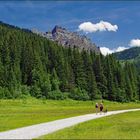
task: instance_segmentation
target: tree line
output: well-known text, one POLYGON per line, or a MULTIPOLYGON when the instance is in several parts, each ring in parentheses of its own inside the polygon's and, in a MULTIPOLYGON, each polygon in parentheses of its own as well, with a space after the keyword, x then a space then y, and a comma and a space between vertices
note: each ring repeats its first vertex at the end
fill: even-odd
POLYGON ((127 62, 122 64, 118 61, 117 61, 113 55, 107 55, 106 57, 101 54, 97 54, 92 51, 80 50, 75 47, 73 48, 67 47, 63 47, 54 42, 33 33, 27 30, 22 29, 2 23, 0 23, 0 98, 22 98, 28 96, 33 96, 37 98, 56 99, 64 99, 69 98, 77 100, 84 100, 105 99, 123 102, 140 100, 140 77, 135 67, 132 63, 127 62))

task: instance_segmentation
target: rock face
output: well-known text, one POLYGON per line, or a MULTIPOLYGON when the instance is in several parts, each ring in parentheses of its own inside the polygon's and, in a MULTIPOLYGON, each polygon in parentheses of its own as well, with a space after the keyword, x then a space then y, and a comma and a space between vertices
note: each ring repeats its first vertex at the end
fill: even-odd
MULTIPOLYGON (((53 30, 51 32, 47 32, 43 34, 41 33, 40 35, 49 39, 56 42, 61 45, 67 47, 73 47, 71 48, 76 47, 80 49, 80 50, 84 49, 89 51, 92 50, 90 51, 95 51, 96 53, 100 53, 100 51, 99 47, 96 47, 96 45, 92 43, 90 39, 89 39, 85 36, 81 36, 79 35, 75 32, 71 32, 67 30, 64 28, 57 26, 55 26, 53 30)), ((36 33, 38 32, 33 32, 36 33)))

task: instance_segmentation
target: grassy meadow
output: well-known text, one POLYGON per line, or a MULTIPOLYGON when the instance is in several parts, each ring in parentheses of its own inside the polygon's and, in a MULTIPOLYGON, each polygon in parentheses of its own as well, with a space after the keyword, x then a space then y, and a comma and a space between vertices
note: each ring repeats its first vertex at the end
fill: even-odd
POLYGON ((135 111, 137 112, 131 112, 114 115, 98 119, 89 121, 73 126, 69 128, 64 129, 48 135, 40 137, 40 139, 80 139, 140 139, 140 111, 135 111))
MULTIPOLYGON (((95 103, 96 101, 85 101, 65 100, 41 100, 33 98, 30 98, 25 100, 20 99, 12 100, 0 100, 0 131, 4 131, 12 129, 30 125, 41 123, 69 117, 81 115, 95 112, 95 107, 94 109, 95 103)), ((116 110, 134 108, 140 108, 140 103, 123 103, 112 102, 104 100, 105 109, 106 108, 108 108, 108 110, 116 110)))

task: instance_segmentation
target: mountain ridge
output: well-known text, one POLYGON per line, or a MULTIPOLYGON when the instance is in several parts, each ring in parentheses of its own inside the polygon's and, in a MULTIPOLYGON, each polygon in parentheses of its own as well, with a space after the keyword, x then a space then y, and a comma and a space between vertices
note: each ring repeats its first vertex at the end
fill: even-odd
POLYGON ((53 31, 47 32, 41 32, 34 30, 32 30, 33 33, 37 33, 37 34, 47 38, 50 40, 57 42, 58 44, 63 46, 65 47, 69 47, 73 48, 76 47, 81 50, 84 49, 88 51, 95 51, 96 53, 100 53, 100 48, 95 45, 95 43, 92 43, 90 39, 89 39, 84 35, 80 35, 76 32, 71 32, 67 30, 67 29, 57 25, 51 30, 53 31))
POLYGON ((138 71, 140 70, 140 47, 132 47, 134 48, 130 48, 126 50, 119 52, 118 52, 111 54, 117 58, 115 59, 117 59, 123 62, 124 61, 126 61, 132 63, 137 67, 138 71))
POLYGON ((69 31, 65 28, 61 27, 57 25, 51 30, 53 31, 47 32, 43 32, 36 29, 31 29, 21 28, 17 26, 5 23, 5 22, 0 21, 0 24, 3 25, 4 25, 11 28, 16 28, 16 29, 31 33, 34 33, 42 37, 44 37, 48 39, 57 43, 59 44, 57 45, 62 45, 64 47, 69 47, 73 48, 75 47, 79 49, 80 50, 84 49, 85 50, 89 51, 93 51, 98 54, 101 53, 100 48, 95 45, 97 44, 93 43, 92 42, 92 41, 84 35, 80 35, 76 32, 71 32, 69 31))
POLYGON ((135 47, 131 48, 124 50, 120 52, 113 53, 113 54, 117 59, 122 60, 127 60, 134 59, 140 55, 140 47, 135 47))

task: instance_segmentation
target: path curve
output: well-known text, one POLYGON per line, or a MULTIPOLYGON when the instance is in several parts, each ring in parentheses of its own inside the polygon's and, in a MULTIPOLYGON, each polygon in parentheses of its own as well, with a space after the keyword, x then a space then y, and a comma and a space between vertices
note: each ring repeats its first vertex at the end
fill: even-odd
POLYGON ((3 132, 0 133, 0 139, 31 139, 39 137, 43 135, 45 135, 56 131, 61 129, 75 125, 79 123, 84 122, 90 120, 99 118, 111 115, 116 114, 127 112, 134 111, 140 111, 140 109, 128 109, 130 110, 125 110, 111 111, 105 114, 99 115, 101 114, 96 115, 95 113, 93 114, 89 114, 73 117, 58 120, 45 123, 38 124, 29 126, 16 129, 3 132))

